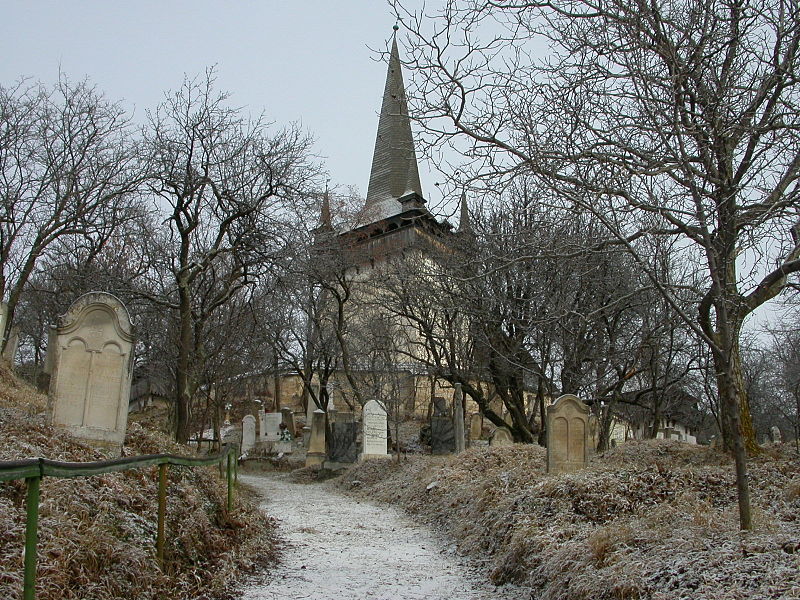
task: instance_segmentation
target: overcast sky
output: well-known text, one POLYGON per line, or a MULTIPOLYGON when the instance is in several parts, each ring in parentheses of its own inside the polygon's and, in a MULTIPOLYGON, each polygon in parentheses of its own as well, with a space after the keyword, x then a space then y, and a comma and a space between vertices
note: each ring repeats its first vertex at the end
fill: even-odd
MULTIPOLYGON (((0 82, 5 86, 24 76, 50 84, 57 80, 59 68, 73 80, 88 77, 112 100, 120 101, 140 119, 162 99, 165 91, 179 87, 185 73, 193 76, 216 64, 218 73, 218 88, 232 93, 232 104, 246 108, 251 114, 263 113, 278 125, 297 121, 316 138, 316 151, 324 157, 333 185, 355 185, 365 196, 386 69, 374 50, 385 48, 395 23, 384 0, 271 0, 226 2, 205 0, 65 1, 3 0, 0 27, 0 82)), ((423 191, 433 206, 440 200, 433 185, 435 177, 420 163, 423 191)))

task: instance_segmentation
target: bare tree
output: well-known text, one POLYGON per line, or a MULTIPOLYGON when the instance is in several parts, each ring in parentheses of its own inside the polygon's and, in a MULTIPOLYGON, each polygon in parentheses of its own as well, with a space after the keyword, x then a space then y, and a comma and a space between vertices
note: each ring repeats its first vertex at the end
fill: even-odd
POLYGON ((279 234, 286 206, 305 194, 317 171, 310 161, 308 137, 294 127, 269 136, 263 119, 247 120, 240 111, 226 106, 227 95, 214 91, 213 70, 204 77, 186 80, 178 91, 171 95, 150 115, 150 123, 144 132, 143 152, 150 158, 148 185, 167 226, 165 233, 152 237, 153 253, 161 258, 159 275, 153 286, 160 291, 151 298, 174 311, 178 325, 176 378, 177 411, 176 438, 184 442, 188 439, 193 399, 207 355, 204 336, 214 314, 258 277, 259 272, 285 243, 279 234))
POLYGON ((724 436, 735 457, 741 528, 751 528, 745 449, 756 450, 741 374, 739 337, 746 315, 781 292, 789 275, 800 270, 800 238, 797 234, 797 181, 799 170, 797 49, 800 42, 800 16, 794 3, 739 0, 732 2, 625 1, 481 2, 452 0, 429 18, 412 14, 396 1, 395 8, 406 29, 416 88, 410 91, 412 114, 418 114, 432 144, 452 143, 470 162, 460 171, 494 180, 527 172, 551 188, 555 199, 593 212, 620 244, 626 245, 656 286, 711 351, 716 373, 724 436), (683 309, 638 250, 637 240, 659 235, 680 237, 682 255, 703 274, 703 287, 696 290, 697 317, 683 309), (544 48, 536 39, 549 45, 550 53, 538 62, 531 57, 544 48))
POLYGON ((0 87, 0 296, 9 304, 6 330, 0 333, 0 345, 4 345, 25 286, 41 261, 59 244, 87 260, 106 246, 121 223, 130 217, 130 202, 141 180, 138 160, 133 148, 128 118, 119 106, 110 102, 87 81, 73 83, 62 74, 53 88, 21 82, 11 87, 0 87))

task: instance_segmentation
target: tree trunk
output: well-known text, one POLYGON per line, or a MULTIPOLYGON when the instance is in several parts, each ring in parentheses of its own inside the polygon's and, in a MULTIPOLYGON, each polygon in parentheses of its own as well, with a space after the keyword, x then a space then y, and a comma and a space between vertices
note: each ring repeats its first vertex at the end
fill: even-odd
POLYGON ((738 407, 741 435, 743 439, 744 447, 748 454, 753 455, 760 453, 761 449, 758 445, 749 406, 749 399, 745 388, 742 370, 740 347, 737 342, 733 348, 731 359, 732 378, 735 383, 738 401, 738 407))
POLYGON ((722 414, 723 421, 727 421, 726 428, 731 435, 725 444, 733 454, 735 462, 736 480, 741 530, 752 530, 752 519, 750 503, 747 461, 744 438, 741 431, 740 410, 738 403, 740 395, 737 389, 735 376, 723 370, 724 367, 733 367, 729 365, 717 365, 719 375, 718 380, 720 400, 724 403, 722 414))
POLYGON ((191 305, 189 292, 185 286, 179 286, 180 306, 180 331, 176 377, 176 413, 175 436, 176 442, 185 443, 189 440, 189 428, 191 413, 191 405, 192 397, 190 379, 190 350, 192 346, 192 336, 191 305))

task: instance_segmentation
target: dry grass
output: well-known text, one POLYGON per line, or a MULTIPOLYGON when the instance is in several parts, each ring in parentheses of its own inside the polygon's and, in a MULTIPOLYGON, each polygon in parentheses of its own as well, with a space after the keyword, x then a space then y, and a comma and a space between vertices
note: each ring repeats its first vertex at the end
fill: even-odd
POLYGON ((429 522, 442 526, 459 544, 461 551, 487 559, 488 575, 495 583, 514 582, 530 586, 534 597, 544 600, 655 599, 661 600, 682 598, 725 599, 800 598, 800 463, 789 447, 773 448, 751 463, 751 486, 756 530, 746 534, 739 533, 732 465, 724 455, 709 448, 670 442, 629 443, 595 458, 589 468, 579 473, 551 476, 544 474, 545 450, 534 446, 515 445, 510 447, 472 449, 459 456, 446 458, 414 457, 399 467, 394 462, 372 461, 355 466, 337 481, 338 486, 349 493, 395 503, 429 522))
MULTIPOLYGON (((88 600, 211 599, 233 597, 235 579, 251 569, 274 560, 274 523, 258 511, 253 501, 239 493, 235 512, 227 514, 225 485, 214 468, 192 469, 172 466, 169 471, 166 561, 162 570, 156 561, 154 549, 157 507, 157 468, 144 468, 86 478, 65 479, 45 478, 41 485, 39 559, 37 600, 88 600)), ((45 398, 0 368, 0 461, 41 456, 57 460, 86 461, 106 458, 103 453, 46 424, 44 417, 45 398)), ((25 484, 19 481, 0 483, 0 598, 20 597, 22 586, 22 564, 25 518, 25 484)), ((131 422, 123 454, 128 455, 168 452, 189 455, 190 450, 131 422)))

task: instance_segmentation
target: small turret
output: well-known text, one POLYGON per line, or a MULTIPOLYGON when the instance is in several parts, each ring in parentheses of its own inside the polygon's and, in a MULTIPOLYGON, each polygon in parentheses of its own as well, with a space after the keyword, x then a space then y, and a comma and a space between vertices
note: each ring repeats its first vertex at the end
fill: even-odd
POLYGON ((469 214, 467 203, 466 192, 463 190, 460 199, 460 218, 457 233, 465 233, 472 234, 474 233, 469 214))
POLYGON ((328 234, 333 234, 334 230, 332 223, 330 206, 329 191, 327 186, 323 195, 320 210, 319 225, 314 229, 312 231, 316 239, 318 240, 328 234))

